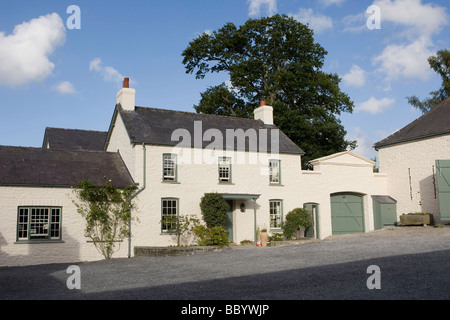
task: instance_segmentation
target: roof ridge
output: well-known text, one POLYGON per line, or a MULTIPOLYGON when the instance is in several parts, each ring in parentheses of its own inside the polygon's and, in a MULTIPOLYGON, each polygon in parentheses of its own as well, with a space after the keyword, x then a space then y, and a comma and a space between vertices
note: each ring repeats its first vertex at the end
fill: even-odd
POLYGON ((46 130, 49 129, 65 130, 70 131, 77 131, 92 132, 103 133, 107 133, 107 131, 95 130, 79 129, 64 128, 54 127, 46 127, 46 130))
POLYGON ((95 153, 114 154, 119 154, 119 152, 115 151, 92 150, 82 149, 81 150, 75 149, 55 149, 38 147, 14 146, 0 145, 0 149, 5 148, 26 149, 35 150, 39 150, 43 152, 75 152, 80 153, 78 152, 85 153, 95 153))
MULTIPOLYGON (((421 122, 431 117, 437 112, 441 111, 442 108, 450 108, 450 97, 440 102, 440 103, 430 110, 414 120, 400 129, 391 134, 385 138, 375 143, 374 146, 375 148, 387 145, 401 143, 412 139, 407 137, 393 142, 388 141, 394 138, 421 122)), ((412 138, 414 139, 418 139, 450 132, 450 127, 446 130, 445 130, 431 134, 420 134, 412 138)))
MULTIPOLYGON (((160 111, 164 111, 176 113, 190 114, 194 115, 198 115, 208 117, 221 117, 229 119, 238 120, 247 120, 252 121, 263 122, 262 121, 250 118, 244 118, 235 116, 231 116, 214 114, 209 114, 194 112, 177 110, 161 108, 152 107, 136 106, 136 108, 147 109, 160 111)), ((126 110, 121 110, 126 112, 128 111, 126 110)))

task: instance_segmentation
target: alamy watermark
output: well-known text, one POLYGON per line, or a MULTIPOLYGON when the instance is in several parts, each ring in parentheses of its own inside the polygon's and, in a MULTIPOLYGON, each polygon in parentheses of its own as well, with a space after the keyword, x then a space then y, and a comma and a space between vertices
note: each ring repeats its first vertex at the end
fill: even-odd
POLYGON ((171 152, 178 155, 178 162, 185 164, 217 164, 219 157, 236 155, 233 158, 233 163, 238 164, 267 164, 270 159, 279 159, 280 136, 279 129, 260 129, 250 128, 245 131, 241 128, 220 130, 216 128, 210 128, 204 131, 202 121, 194 121, 194 126, 193 135, 189 130, 182 128, 177 129, 172 132, 171 139, 172 142, 178 142, 171 152))
POLYGON ((67 7, 66 14, 71 14, 68 18, 66 22, 66 25, 69 30, 73 30, 75 29, 80 30, 81 28, 81 10, 79 6, 75 5, 69 5, 71 6, 67 7))
POLYGON ((69 290, 73 290, 75 289, 80 290, 81 288, 81 271, 79 266, 75 265, 72 265, 67 268, 66 273, 70 275, 66 281, 66 285, 69 290))
POLYGON ((368 277, 368 278, 366 282, 367 288, 371 290, 376 289, 381 289, 381 270, 379 266, 375 265, 370 265, 367 269, 367 273, 372 275, 368 277))
POLYGON ((375 5, 372 5, 367 8, 366 13, 370 14, 366 21, 366 25, 368 29, 372 30, 377 29, 381 29, 381 10, 379 6, 375 5))

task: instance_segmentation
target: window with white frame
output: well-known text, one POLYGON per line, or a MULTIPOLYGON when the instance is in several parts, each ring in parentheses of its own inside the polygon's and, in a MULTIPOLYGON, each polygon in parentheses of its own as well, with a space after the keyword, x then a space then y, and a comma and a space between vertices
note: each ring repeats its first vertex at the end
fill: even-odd
POLYGON ((272 184, 279 184, 281 183, 280 178, 280 160, 275 160, 271 159, 270 161, 269 159, 269 182, 272 184))
POLYGON ((219 162, 218 166, 219 178, 219 182, 231 182, 231 158, 227 157, 219 157, 218 163, 219 162))
POLYGON ((274 229, 278 229, 282 227, 282 200, 270 200, 270 210, 269 208, 270 216, 270 228, 274 229))
POLYGON ((59 207, 18 207, 17 234, 17 241, 48 240, 61 240, 61 213, 62 209, 59 207))
POLYGON ((177 158, 176 154, 163 154, 163 181, 177 181, 177 158))
POLYGON ((178 207, 179 203, 178 199, 174 198, 164 198, 161 202, 161 231, 164 233, 169 233, 175 231, 178 214, 178 207))

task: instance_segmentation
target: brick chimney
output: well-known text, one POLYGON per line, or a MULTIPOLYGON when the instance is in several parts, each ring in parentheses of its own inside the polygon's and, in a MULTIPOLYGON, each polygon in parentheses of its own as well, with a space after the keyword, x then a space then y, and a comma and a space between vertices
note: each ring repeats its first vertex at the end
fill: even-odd
POLYGON ((120 104, 123 110, 132 111, 136 110, 135 109, 135 89, 133 89, 129 88, 129 78, 124 78, 123 84, 123 88, 118 92, 116 96, 117 100, 117 104, 120 104))
POLYGON ((256 120, 260 120, 265 124, 269 125, 273 125, 273 109, 271 106, 267 106, 265 100, 261 100, 260 103, 260 107, 256 108, 254 111, 254 119, 256 120))

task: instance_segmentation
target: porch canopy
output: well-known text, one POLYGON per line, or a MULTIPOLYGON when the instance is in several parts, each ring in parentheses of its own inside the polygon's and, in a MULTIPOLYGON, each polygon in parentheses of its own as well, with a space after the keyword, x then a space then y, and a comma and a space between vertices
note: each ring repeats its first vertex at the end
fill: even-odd
POLYGON ((222 193, 223 198, 227 200, 253 200, 254 204, 254 237, 255 245, 257 242, 257 231, 256 210, 256 201, 260 196, 260 194, 255 194, 235 193, 222 193))
POLYGON ((255 201, 260 197, 260 194, 252 194, 228 193, 222 193, 223 198, 227 200, 244 200, 251 199, 255 201))

